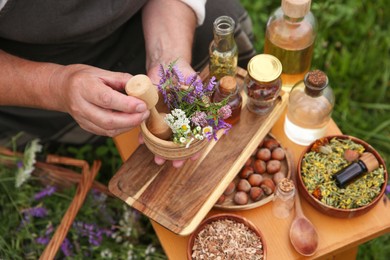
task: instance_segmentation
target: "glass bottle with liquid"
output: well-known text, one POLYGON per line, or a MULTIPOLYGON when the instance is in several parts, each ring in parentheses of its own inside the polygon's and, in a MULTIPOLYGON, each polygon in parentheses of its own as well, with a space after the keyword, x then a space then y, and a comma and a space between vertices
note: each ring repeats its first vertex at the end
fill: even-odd
POLYGON ((235 21, 231 17, 227 16, 219 16, 214 22, 213 26, 214 40, 210 43, 209 52, 210 60, 209 64, 210 76, 214 76, 216 80, 220 80, 224 76, 228 75, 235 76, 237 68, 238 56, 238 52, 236 43, 234 37, 235 21))
POLYGON ((283 68, 281 76, 283 85, 282 90, 289 92, 294 84, 303 79, 305 74, 310 70, 317 27, 315 18, 310 10, 311 0, 282 0, 281 5, 270 17, 267 22, 264 49, 264 53, 270 54, 275 56, 281 61, 283 68))
POLYGON ((226 122, 233 125, 239 121, 240 117, 241 110, 242 104, 242 99, 238 85, 236 79, 232 76, 225 76, 221 78, 221 79, 214 93, 213 98, 213 102, 219 102, 228 97, 227 105, 229 105, 231 109, 232 113, 230 117, 224 120, 226 122))
POLYGON ((290 93, 288 103, 287 112, 284 124, 284 130, 287 137, 294 142, 300 145, 306 146, 313 142, 313 141, 326 135, 327 128, 331 117, 335 101, 335 97, 332 89, 328 84, 328 78, 326 74, 318 69, 307 73, 303 81, 301 81, 293 87, 290 93))

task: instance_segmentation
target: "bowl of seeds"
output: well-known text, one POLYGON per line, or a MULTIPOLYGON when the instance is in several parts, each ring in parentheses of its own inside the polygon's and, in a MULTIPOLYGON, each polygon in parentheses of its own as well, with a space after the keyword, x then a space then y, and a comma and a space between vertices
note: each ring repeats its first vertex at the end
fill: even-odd
POLYGON ((346 135, 333 135, 318 139, 312 143, 304 150, 298 163, 297 187, 302 196, 314 207, 321 212, 331 216, 343 218, 349 218, 359 216, 366 213, 378 203, 384 195, 388 178, 385 162, 377 151, 370 145, 366 142, 358 138, 346 135))
POLYGON ((263 235, 255 225, 247 219, 238 215, 227 213, 221 213, 205 219, 191 235, 188 243, 187 254, 188 260, 207 259, 241 259, 264 260, 266 259, 266 246, 263 235))

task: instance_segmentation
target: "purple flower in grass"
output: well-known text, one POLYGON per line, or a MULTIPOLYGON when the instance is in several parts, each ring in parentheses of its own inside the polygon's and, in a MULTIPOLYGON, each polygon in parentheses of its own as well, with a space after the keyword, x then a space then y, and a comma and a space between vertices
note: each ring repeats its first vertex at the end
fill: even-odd
POLYGON ((99 246, 101 243, 103 239, 103 235, 105 235, 108 237, 110 236, 112 232, 110 230, 104 229, 99 228, 97 225, 85 223, 78 221, 73 223, 73 227, 74 227, 77 233, 83 237, 88 237, 88 241, 91 245, 95 246, 99 246))
POLYGON ((47 245, 49 242, 49 238, 47 237, 39 237, 35 240, 36 242, 37 243, 43 245, 47 245))
POLYGON ((37 206, 38 207, 30 208, 29 208, 23 211, 24 214, 27 215, 35 217, 40 218, 46 217, 48 213, 47 214, 47 209, 43 207, 37 206))
POLYGON ((390 183, 388 183, 386 187, 385 192, 386 194, 390 194, 390 183))
POLYGON ((52 186, 48 186, 42 190, 34 195, 34 199, 37 200, 39 200, 45 197, 50 196, 56 191, 56 187, 52 186))
POLYGON ((68 238, 65 238, 61 245, 61 250, 66 257, 68 257, 72 256, 72 246, 68 238))

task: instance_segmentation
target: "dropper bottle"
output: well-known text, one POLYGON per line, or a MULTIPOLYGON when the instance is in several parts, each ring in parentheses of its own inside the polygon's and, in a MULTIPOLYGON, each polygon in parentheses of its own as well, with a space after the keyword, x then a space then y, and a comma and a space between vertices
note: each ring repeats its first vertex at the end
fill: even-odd
POLYGON ((379 167, 379 163, 377 159, 372 153, 366 152, 361 156, 358 161, 354 162, 345 168, 341 170, 331 177, 335 180, 336 184, 339 188, 343 188, 354 180, 363 175, 364 173, 373 171, 379 167))

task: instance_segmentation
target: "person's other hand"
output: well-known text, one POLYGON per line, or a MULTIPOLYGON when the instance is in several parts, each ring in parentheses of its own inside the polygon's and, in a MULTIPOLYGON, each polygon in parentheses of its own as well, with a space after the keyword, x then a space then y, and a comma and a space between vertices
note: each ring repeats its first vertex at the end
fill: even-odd
POLYGON ((83 129, 98 135, 108 136, 112 137, 127 131, 136 126, 140 125, 149 115, 146 105, 142 100, 124 94, 124 89, 127 82, 132 76, 126 73, 113 72, 86 65, 77 64, 75 65, 64 66, 56 70, 52 75, 50 79, 50 89, 57 92, 53 95, 58 99, 59 110, 69 113, 83 129))

